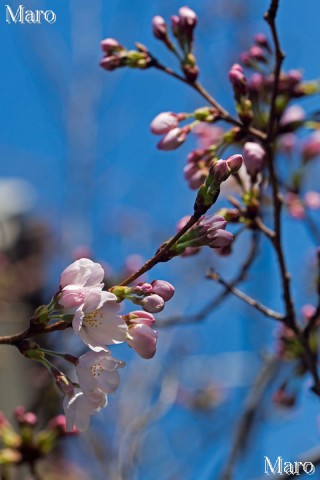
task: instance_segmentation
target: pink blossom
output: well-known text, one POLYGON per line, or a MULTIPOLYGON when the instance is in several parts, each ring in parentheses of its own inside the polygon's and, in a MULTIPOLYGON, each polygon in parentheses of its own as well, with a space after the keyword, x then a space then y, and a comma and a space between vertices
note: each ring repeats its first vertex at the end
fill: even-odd
POLYGON ((250 58, 264 63, 266 60, 265 54, 263 50, 260 46, 256 45, 255 45, 249 49, 249 54, 250 58))
POLYGON ((157 313, 163 310, 165 303, 163 299, 160 295, 155 294, 151 294, 143 298, 139 303, 144 310, 151 313, 157 313))
POLYGON ((302 122, 305 118, 305 112, 303 108, 298 105, 292 105, 287 108, 284 112, 281 118, 279 125, 283 127, 287 126, 291 124, 298 123, 302 122))
POLYGON ((253 142, 245 142, 243 149, 243 158, 247 171, 249 175, 254 176, 262 170, 264 165, 265 159, 265 155, 266 157, 265 151, 260 144, 253 142))
POLYGON ((102 283, 104 276, 104 272, 100 264, 96 263, 89 259, 85 258, 81 258, 70 265, 61 273, 60 282, 61 289, 69 285, 75 285, 85 287, 103 287, 102 283))
POLYGON ((186 6, 179 8, 179 18, 181 23, 180 23, 182 28, 186 27, 192 29, 196 26, 197 22, 197 16, 195 12, 193 10, 186 6))
POLYGON ((65 396, 63 403, 66 419, 66 430, 72 432, 75 427, 78 431, 83 432, 89 428, 90 420, 90 416, 98 412, 107 405, 107 397, 103 392, 97 389, 90 397, 86 396, 83 391, 80 390, 71 397, 65 396))
POLYGON ((231 68, 229 72, 229 79, 231 83, 235 89, 236 92, 239 92, 239 94, 245 94, 246 92, 246 79, 244 74, 243 69, 239 64, 234 64, 231 68))
POLYGON ((140 311, 134 311, 129 314, 123 317, 128 321, 129 325, 139 324, 143 324, 147 325, 151 327, 155 322, 155 318, 154 317, 151 313, 144 311, 138 310, 140 311))
POLYGON ((302 150, 302 153, 305 161, 308 161, 314 158, 319 155, 320 155, 320 131, 317 131, 311 135, 310 136, 305 143, 302 150))
POLYGON ((185 128, 178 128, 178 127, 170 130, 160 141, 157 145, 157 148, 161 150, 165 150, 167 151, 176 149, 186 141, 187 135, 185 128))
POLYGON ((303 320, 306 324, 314 314, 316 310, 316 308, 311 304, 306 304, 301 308, 301 312, 303 319, 303 320))
POLYGON ((124 367, 124 362, 114 359, 109 351, 101 348, 99 351, 89 351, 87 352, 79 358, 78 363, 76 367, 76 371, 81 389, 85 395, 90 394, 97 388, 106 394, 113 393, 119 387, 120 379, 118 369, 124 367))
POLYGON ((291 132, 280 136, 279 141, 279 147, 283 152, 287 154, 291 154, 292 153, 297 142, 297 138, 295 134, 291 132))
POLYGON ((99 351, 103 346, 118 343, 125 341, 127 327, 121 316, 117 315, 120 309, 116 296, 112 293, 103 291, 101 294, 101 300, 98 306, 87 301, 80 307, 76 310, 72 324, 75 333, 81 337, 82 341, 95 351, 99 351))
POLYGON ((153 33, 156 38, 160 40, 164 40, 167 38, 168 28, 164 19, 160 16, 154 16, 152 20, 153 33))
POLYGON ((177 114, 170 112, 163 112, 159 114, 153 119, 153 120, 150 125, 151 132, 158 135, 165 134, 169 132, 171 130, 179 126, 179 119, 177 114))
POLYGON ((206 149, 207 148, 218 143, 222 140, 224 134, 224 130, 217 126, 213 126, 203 122, 201 122, 193 128, 193 134, 197 135, 200 148, 206 149))
POLYGON ((103 51, 107 54, 114 53, 112 52, 118 51, 123 49, 123 48, 116 39, 111 38, 107 38, 102 41, 101 42, 101 47, 103 51))
POLYGON ((127 338, 127 342, 142 358, 149 359, 153 357, 156 351, 157 336, 157 332, 153 330, 150 326, 144 323, 135 324, 130 327, 128 331, 127 338))
POLYGON ((299 220, 303 219, 305 215, 305 211, 302 203, 299 197, 299 196, 294 193, 290 192, 288 192, 285 198, 288 209, 289 214, 294 218, 298 220, 299 220))
POLYGON ((320 193, 315 191, 310 191, 305 194, 304 199, 305 205, 310 209, 316 210, 320 208, 320 193))
POLYGON ((173 296, 175 292, 174 286, 169 283, 169 282, 162 280, 155 280, 151 282, 153 292, 161 297, 162 297, 165 302, 169 301, 173 296))

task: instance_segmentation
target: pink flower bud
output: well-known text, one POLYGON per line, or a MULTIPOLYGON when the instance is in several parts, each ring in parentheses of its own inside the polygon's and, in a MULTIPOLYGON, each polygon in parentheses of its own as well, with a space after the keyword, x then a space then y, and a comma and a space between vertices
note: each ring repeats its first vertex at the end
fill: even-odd
POLYGON ((232 173, 236 173, 241 167, 243 162, 243 158, 242 155, 238 154, 235 154, 227 158, 226 162, 231 172, 232 173))
POLYGON ((231 232, 221 229, 216 230, 213 234, 208 233, 207 236, 209 240, 208 245, 212 248, 216 248, 227 247, 232 243, 233 239, 233 235, 231 232))
POLYGON ((238 64, 234 64, 231 68, 229 72, 229 79, 231 83, 235 89, 236 92, 238 92, 243 95, 246 93, 246 80, 242 67, 238 64))
POLYGON ((161 140, 157 145, 158 149, 167 151, 177 149, 180 145, 184 143, 187 137, 187 133, 186 133, 185 129, 178 128, 174 128, 168 132, 161 140))
POLYGON ((317 131, 311 135, 310 136, 306 141, 303 147, 302 151, 304 159, 304 161, 308 161, 314 158, 319 155, 320 155, 320 131, 317 131))
POLYGON ((320 208, 320 193, 319 193, 315 191, 310 191, 305 194, 304 199, 305 204, 309 209, 316 210, 320 208))
POLYGON ((304 323, 307 323, 314 314, 316 310, 316 308, 311 304, 306 304, 301 308, 301 312, 303 319, 304 323))
POLYGON ((264 85, 264 78, 262 74, 256 72, 254 73, 253 73, 249 80, 249 86, 252 90, 257 91, 259 91, 264 85))
POLYGON ((186 6, 179 8, 179 17, 181 24, 182 28, 186 27, 192 29, 196 26, 197 22, 197 16, 195 12, 193 10, 186 6))
POLYGON ((292 153, 297 142, 297 138, 295 134, 291 132, 283 135, 279 138, 279 146, 280 150, 287 154, 291 154, 292 153))
POLYGON ((294 218, 298 220, 299 220, 303 219, 305 215, 305 211, 299 196, 294 193, 290 192, 288 192, 285 197, 286 202, 288 209, 289 214, 294 218))
POLYGON ((209 173, 213 173, 213 175, 215 182, 219 184, 226 180, 228 178, 229 174, 229 170, 227 162, 224 160, 220 159, 214 164, 213 169, 214 170, 209 173))
POLYGON ((100 66, 105 69, 109 71, 112 71, 121 66, 121 61, 119 57, 112 55, 113 56, 105 57, 100 61, 100 66))
POLYGON ((249 49, 249 54, 250 58, 254 59, 254 60, 266 63, 266 59, 265 54, 262 48, 258 46, 254 46, 249 49))
POLYGON ((59 304, 66 309, 74 309, 78 307, 83 304, 86 298, 86 289, 81 287, 71 286, 66 286, 59 295, 58 300, 59 304))
POLYGON ((153 288, 153 292, 161 297, 162 297, 165 302, 169 301, 173 296, 175 292, 174 286, 169 283, 169 282, 161 280, 155 280, 151 282, 151 284, 153 288))
POLYGON ((179 126, 179 120, 178 115, 175 114, 171 112, 162 112, 153 119, 150 126, 151 132, 158 135, 165 134, 179 126))
POLYGON ((139 310, 141 311, 135 311, 131 312, 126 316, 124 316, 124 318, 128 318, 129 325, 136 324, 143 324, 147 325, 151 327, 155 322, 155 318, 154 317, 151 313, 144 311, 139 310))
POLYGON ((167 38, 168 29, 165 20, 160 16, 157 16, 153 17, 152 22, 153 33, 156 38, 163 41, 167 38))
POLYGON ((291 124, 298 123, 302 122, 305 118, 305 112, 302 107, 301 107, 297 105, 292 105, 287 108, 284 112, 279 123, 282 128, 291 124))
POLYGON ((175 37, 179 37, 181 32, 180 31, 180 26, 181 22, 179 17, 175 15, 171 17, 171 25, 173 34, 175 37))
POLYGON ((149 325, 143 324, 138 324, 130 327, 129 329, 127 342, 142 358, 149 359, 153 357, 156 351, 157 336, 157 332, 152 329, 149 325))
POLYGON ((135 287, 134 286, 132 290, 134 294, 145 294, 152 293, 153 289, 151 284, 144 282, 140 282, 135 287))
POLYGON ((140 302, 141 307, 146 311, 152 313, 156 313, 162 311, 165 303, 162 297, 156 294, 151 294, 142 299, 140 302))
POLYGON ((270 50, 270 48, 268 40, 265 34, 261 33, 259 33, 254 36, 254 40, 256 44, 267 49, 269 52, 270 50))
POLYGON ((48 425, 48 429, 56 431, 59 435, 63 436, 67 436, 79 433, 79 432, 75 426, 74 426, 72 431, 67 431, 66 426, 66 416, 61 414, 56 416, 49 421, 48 425))
POLYGON ((204 182, 208 174, 208 169, 200 169, 195 165, 191 163, 188 163, 184 168, 184 176, 188 183, 190 188, 193 190, 198 189, 204 182))
POLYGON ((262 146, 254 142, 246 142, 243 149, 243 158, 247 171, 249 175, 254 176, 262 170, 264 165, 265 157, 265 151, 262 146))
POLYGON ((112 52, 118 51, 123 49, 123 48, 119 43, 118 41, 112 38, 107 38, 101 42, 101 47, 103 51, 107 54, 114 53, 112 52))

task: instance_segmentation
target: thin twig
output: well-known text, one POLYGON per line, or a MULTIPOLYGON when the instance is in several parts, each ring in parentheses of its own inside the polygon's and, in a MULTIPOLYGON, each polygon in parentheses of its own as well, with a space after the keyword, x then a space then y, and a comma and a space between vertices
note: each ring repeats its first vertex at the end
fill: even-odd
POLYGON ((195 214, 190 217, 190 218, 184 227, 180 229, 178 233, 168 241, 162 244, 154 256, 147 261, 138 271, 128 277, 118 285, 124 286, 129 284, 133 281, 152 268, 163 259, 164 256, 176 242, 180 239, 182 235, 186 232, 199 220, 200 216, 195 214))
POLYGON ((23 331, 19 333, 9 336, 0 336, 0 344, 14 345, 21 341, 37 335, 46 334, 56 331, 61 330, 65 330, 71 326, 70 322, 60 321, 53 324, 44 326, 40 324, 33 324, 23 331))
MULTIPOLYGON (((157 326, 158 328, 162 328, 173 325, 180 324, 178 325, 188 324, 196 322, 200 322, 203 320, 229 296, 230 291, 224 290, 212 300, 202 309, 196 314, 187 316, 177 316, 166 319, 161 320, 157 326)), ((238 274, 235 277, 230 283, 231 286, 234 287, 244 280, 247 275, 248 271, 256 257, 257 252, 258 248, 258 240, 259 236, 257 231, 254 231, 252 237, 251 244, 248 255, 241 267, 238 274)))
POLYGON ((211 279, 217 282, 222 285, 225 289, 233 294, 242 300, 246 303, 265 315, 266 316, 275 320, 284 321, 285 317, 281 314, 267 307, 253 298, 238 289, 234 287, 223 279, 218 273, 211 271, 207 273, 207 278, 211 279))
POLYGON ((255 418, 263 397, 265 391, 271 382, 277 369, 279 360, 275 357, 271 357, 265 361, 265 363, 256 378, 246 400, 244 410, 241 416, 236 432, 230 454, 226 462, 226 467, 222 475, 221 480, 231 480, 236 462, 239 456, 245 449, 249 436, 251 433, 255 418))
POLYGON ((188 85, 195 90, 213 106, 219 113, 222 119, 228 123, 247 131, 252 135, 257 138, 261 140, 266 140, 266 134, 263 132, 253 127, 249 127, 244 125, 238 120, 231 116, 228 111, 217 102, 207 91, 200 83, 196 82, 192 82, 187 79, 181 75, 177 73, 170 68, 163 65, 154 57, 149 53, 151 55, 153 62, 153 66, 159 70, 179 80, 188 85))

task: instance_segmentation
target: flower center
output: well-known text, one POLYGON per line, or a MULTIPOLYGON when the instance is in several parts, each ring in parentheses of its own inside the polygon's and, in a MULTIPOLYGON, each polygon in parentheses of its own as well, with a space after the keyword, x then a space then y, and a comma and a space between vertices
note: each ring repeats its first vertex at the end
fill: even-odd
POLYGON ((97 328, 103 325, 102 318, 103 320, 103 316, 102 313, 97 310, 95 310, 95 311, 87 313, 84 315, 83 322, 85 325, 85 326, 93 328, 97 328))

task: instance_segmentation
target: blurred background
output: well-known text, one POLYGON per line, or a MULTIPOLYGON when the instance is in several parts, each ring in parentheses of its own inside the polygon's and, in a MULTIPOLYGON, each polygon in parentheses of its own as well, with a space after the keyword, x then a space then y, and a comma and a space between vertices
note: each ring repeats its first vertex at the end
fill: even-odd
MULTIPOLYGON (((139 71, 121 69, 111 73, 103 71, 98 65, 101 58, 100 40, 112 36, 131 49, 137 40, 148 46, 155 56, 174 68, 176 62, 152 36, 151 18, 158 14, 168 20, 183 4, 175 0, 147 1, 139 0, 85 0, 55 1, 27 0, 26 9, 53 9, 58 19, 53 25, 6 25, 5 6, 0 7, 0 35, 2 71, 0 79, 2 127, 0 133, 1 168, 0 173, 0 334, 15 333, 24 328, 35 307, 47 300, 58 289, 60 271, 77 257, 88 256, 102 263, 109 278, 121 278, 153 254, 161 242, 172 235, 180 218, 191 213, 195 196, 182 177, 187 152, 196 147, 196 138, 192 137, 178 151, 166 153, 155 150, 157 140, 149 131, 149 123, 161 111, 190 111, 205 105, 195 91, 155 70, 139 71)), ((253 398, 250 392, 265 359, 273 355, 274 324, 236 299, 219 300, 222 289, 204 278, 208 266, 216 267, 228 280, 235 277, 245 257, 250 253, 251 237, 245 234, 236 242, 232 257, 219 257, 211 250, 189 258, 178 258, 156 267, 148 276, 148 280, 163 278, 175 284, 176 295, 158 319, 159 341, 155 359, 144 361, 125 346, 113 348, 114 357, 126 360, 127 366, 121 373, 121 387, 110 400, 108 408, 94 418, 89 433, 64 440, 53 455, 38 465, 39 478, 54 479, 62 474, 69 479, 187 480, 196 479, 254 480, 264 476, 264 455, 276 460, 279 455, 292 461, 319 444, 319 401, 309 390, 309 384, 292 385, 293 407, 278 406, 271 400, 293 366, 270 361, 253 398), (239 421, 244 418, 244 434, 239 431, 239 421), (250 401, 254 404, 255 416, 250 417, 250 401)), ((227 79, 228 69, 251 44, 254 33, 268 31, 262 17, 269 2, 249 0, 190 0, 188 4, 199 16, 195 48, 203 85, 228 109, 234 111, 232 94, 227 79)), ((1 348, 0 377, 1 384, 0 409, 10 416, 18 404, 39 411, 43 422, 61 410, 61 398, 41 368, 24 359, 10 347, 1 348)), ((302 68, 306 80, 319 77, 318 24, 320 5, 316 0, 292 0, 280 3, 278 22, 281 42, 286 53, 285 69, 302 68)), ((286 240, 290 268, 298 273, 294 285, 298 306, 312 301, 312 283, 308 281, 315 245, 305 228, 294 220, 286 219, 286 240), (302 263, 308 272, 300 272, 302 263)), ((266 243, 259 244, 259 257, 245 279, 244 289, 276 309, 281 307, 276 265, 266 243)), ((79 352, 80 345, 65 331, 49 341, 60 351, 79 352)), ((27 471, 17 469, 15 478, 32 478, 27 471)), ((303 103, 304 108, 317 109, 314 98, 303 103)), ((19 3, 12 0, 10 6, 18 8, 19 3)))

